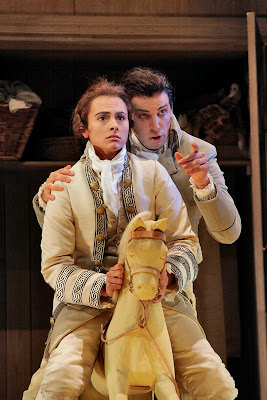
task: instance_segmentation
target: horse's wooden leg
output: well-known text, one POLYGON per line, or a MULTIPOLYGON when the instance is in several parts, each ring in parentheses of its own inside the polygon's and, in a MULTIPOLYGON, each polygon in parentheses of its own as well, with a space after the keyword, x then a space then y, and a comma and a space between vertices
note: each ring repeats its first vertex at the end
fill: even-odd
POLYGON ((169 376, 165 375, 161 375, 157 380, 156 382, 154 391, 156 396, 158 400, 164 400, 168 399, 169 400, 180 400, 176 392, 175 387, 172 381, 169 376))
POLYGON ((110 400, 128 400, 128 396, 129 384, 128 377, 127 373, 117 369, 116 371, 116 369, 114 370, 108 374, 107 379, 107 386, 110 400))

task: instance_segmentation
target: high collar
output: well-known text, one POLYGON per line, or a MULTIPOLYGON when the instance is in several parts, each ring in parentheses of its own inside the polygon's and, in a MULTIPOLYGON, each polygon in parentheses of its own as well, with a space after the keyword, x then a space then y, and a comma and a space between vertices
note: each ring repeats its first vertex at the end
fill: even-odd
POLYGON ((146 147, 142 145, 135 133, 133 129, 130 131, 129 138, 131 149, 130 151, 134 154, 136 154, 139 152, 143 152, 147 153, 158 154, 158 156, 166 152, 167 148, 173 148, 174 146, 178 148, 180 145, 181 140, 182 136, 182 131, 178 122, 175 116, 173 115, 172 114, 171 122, 168 139, 165 143, 160 149, 154 150, 147 149, 146 147))

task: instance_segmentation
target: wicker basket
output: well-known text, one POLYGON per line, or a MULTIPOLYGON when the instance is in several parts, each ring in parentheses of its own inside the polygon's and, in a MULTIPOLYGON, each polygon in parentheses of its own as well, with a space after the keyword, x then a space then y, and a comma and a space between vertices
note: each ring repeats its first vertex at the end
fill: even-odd
POLYGON ((22 156, 31 133, 34 123, 36 117, 39 109, 39 105, 34 105, 28 109, 21 109, 14 113, 10 113, 9 108, 7 104, 0 104, 0 159, 5 160, 19 160, 22 156))

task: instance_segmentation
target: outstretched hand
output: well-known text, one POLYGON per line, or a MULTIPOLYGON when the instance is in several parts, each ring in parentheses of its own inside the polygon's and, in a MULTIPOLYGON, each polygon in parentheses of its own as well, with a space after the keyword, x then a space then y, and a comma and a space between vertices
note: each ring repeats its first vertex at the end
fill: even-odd
POLYGON ((200 189, 204 189, 210 182, 208 176, 209 166, 208 161, 204 153, 199 151, 199 147, 195 142, 191 143, 191 148, 190 153, 186 156, 184 156, 178 152, 175 153, 175 157, 177 161, 178 166, 181 166, 187 174, 191 175, 196 185, 200 189))
POLYGON ((41 195, 43 201, 46 203, 50 200, 55 200, 55 196, 51 194, 52 190, 56 191, 60 191, 64 190, 64 187, 60 185, 55 184, 56 181, 68 182, 72 181, 71 180, 70 176, 72 176, 76 173, 70 170, 71 166, 72 165, 67 165, 67 166, 51 173, 45 183, 44 189, 41 195))
POLYGON ((101 296, 108 297, 112 297, 114 290, 120 290, 122 286, 123 283, 124 269, 123 265, 119 264, 117 264, 112 267, 109 270, 106 274, 106 283, 105 287, 101 290, 101 296))

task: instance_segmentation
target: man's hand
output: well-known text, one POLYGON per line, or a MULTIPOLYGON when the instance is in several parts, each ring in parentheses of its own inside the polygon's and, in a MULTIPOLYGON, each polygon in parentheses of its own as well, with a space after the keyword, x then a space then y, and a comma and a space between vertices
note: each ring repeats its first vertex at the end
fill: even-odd
POLYGON ((178 152, 175 153, 175 157, 177 161, 177 164, 183 168, 187 174, 191 175, 197 187, 201 189, 205 188, 210 182, 208 176, 209 166, 208 161, 204 153, 199 151, 199 146, 195 143, 191 143, 191 150, 189 154, 185 157, 178 152))
POLYGON ((72 176, 76 173, 70 170, 71 166, 72 165, 67 165, 67 166, 51 173, 50 174, 47 180, 46 180, 44 189, 41 195, 43 201, 46 203, 50 200, 55 200, 55 196, 50 194, 52 190, 58 191, 62 191, 65 187, 58 185, 54 184, 55 181, 70 182, 71 180, 70 176, 72 176))
POLYGON ((173 275, 168 273, 166 267, 167 266, 164 266, 161 272, 161 274, 159 282, 160 289, 158 295, 156 299, 151 300, 152 303, 157 303, 161 301, 165 294, 167 287, 171 282, 173 278, 173 275))
POLYGON ((101 296, 108 297, 112 297, 114 290, 120 290, 122 286, 124 273, 124 269, 123 265, 119 264, 117 264, 112 267, 109 270, 106 274, 106 283, 105 287, 101 290, 101 296))

